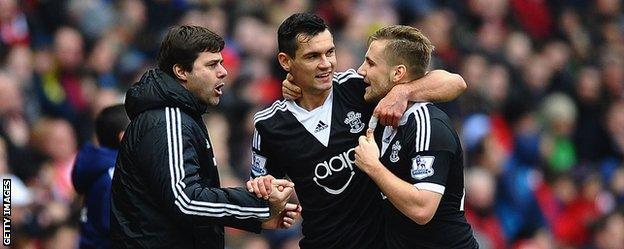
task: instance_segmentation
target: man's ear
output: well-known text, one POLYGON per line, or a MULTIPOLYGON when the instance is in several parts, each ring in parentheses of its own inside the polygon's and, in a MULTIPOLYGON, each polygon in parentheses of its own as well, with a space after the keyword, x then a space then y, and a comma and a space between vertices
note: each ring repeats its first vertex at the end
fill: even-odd
POLYGON ((393 67, 392 77, 391 78, 393 83, 396 84, 402 81, 402 79, 404 79, 406 78, 407 70, 405 66, 406 65, 398 65, 393 67))
POLYGON ((187 72, 178 64, 174 64, 173 67, 173 72, 176 77, 177 78, 182 81, 185 82, 187 81, 187 72))
POLYGON ((290 72, 290 68, 292 59, 291 60, 290 56, 283 52, 279 52, 277 56, 278 56, 278 61, 283 69, 287 72, 290 72))

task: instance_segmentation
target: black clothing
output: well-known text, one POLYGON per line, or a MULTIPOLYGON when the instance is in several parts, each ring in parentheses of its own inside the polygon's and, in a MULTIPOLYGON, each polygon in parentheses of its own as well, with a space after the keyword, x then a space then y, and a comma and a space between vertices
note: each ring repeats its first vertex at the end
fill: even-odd
POLYGON ((470 226, 465 219, 463 207, 464 197, 463 160, 462 150, 459 139, 447 115, 432 104, 422 103, 415 103, 405 112, 396 129, 389 127, 376 129, 376 138, 381 146, 381 156, 380 160, 391 172, 402 180, 412 184, 418 189, 432 191, 442 195, 440 203, 431 221, 424 225, 419 225, 399 211, 389 200, 384 198, 385 239, 388 248, 478 248, 470 226))
POLYGON ((253 140, 253 159, 251 177, 270 174, 278 178, 288 176, 295 184, 295 188, 303 209, 303 238, 299 244, 302 249, 312 248, 316 249, 383 248, 381 209, 381 197, 379 190, 373 181, 354 164, 354 149, 357 145, 359 136, 364 134, 374 106, 365 102, 363 98, 365 85, 361 77, 353 69, 343 73, 335 73, 333 80, 333 86, 330 94, 323 105, 309 112, 298 106, 292 101, 277 101, 269 108, 255 114, 254 121, 256 129, 253 140))
POLYGON ((126 96, 125 107, 131 121, 125 133, 117 160, 112 183, 111 224, 111 239, 114 248, 224 248, 224 225, 255 232, 259 232, 262 226, 258 218, 269 218, 269 210, 267 202, 257 198, 242 188, 220 188, 219 177, 209 136, 201 116, 206 110, 207 106, 199 102, 180 83, 160 70, 150 70, 142 76, 141 80, 129 89, 126 96))

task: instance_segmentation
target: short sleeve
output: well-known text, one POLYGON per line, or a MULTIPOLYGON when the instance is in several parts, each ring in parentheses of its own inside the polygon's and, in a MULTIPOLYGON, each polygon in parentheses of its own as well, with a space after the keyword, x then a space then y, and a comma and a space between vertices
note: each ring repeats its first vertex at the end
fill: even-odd
MULTIPOLYGON (((456 155, 457 146, 456 140, 450 127, 445 123, 438 119, 428 119, 428 113, 424 116, 424 109, 421 116, 422 118, 416 128, 417 133, 414 139, 415 146, 410 155, 411 159, 410 179, 412 184, 418 188, 427 190, 442 194, 444 194, 445 188, 447 184, 447 178, 449 171, 450 165, 456 155)), ((418 119, 418 112, 416 114, 418 119)))
POLYGON ((271 175, 277 178, 282 178, 286 176, 283 171, 271 156, 270 146, 268 141, 263 141, 263 137, 260 129, 256 128, 254 131, 252 143, 252 155, 251 162, 250 177, 253 178, 270 174, 271 175))

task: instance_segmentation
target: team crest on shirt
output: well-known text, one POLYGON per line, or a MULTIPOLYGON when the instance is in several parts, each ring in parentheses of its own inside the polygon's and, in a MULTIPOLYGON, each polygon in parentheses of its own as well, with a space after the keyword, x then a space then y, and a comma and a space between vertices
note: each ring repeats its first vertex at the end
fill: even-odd
POLYGON ((344 121, 344 123, 350 125, 351 129, 350 130, 351 133, 358 133, 362 131, 365 126, 365 125, 361 120, 361 113, 352 111, 351 111, 347 113, 347 117, 344 121))
POLYGON ((398 154, 400 149, 401 149, 401 146, 399 141, 396 141, 392 147, 392 151, 389 159, 390 159, 391 162, 394 163, 398 162, 400 158, 399 158, 398 154))
POLYGON ((267 173, 266 168, 266 164, 267 158, 264 157, 255 153, 256 152, 252 152, 252 161, 251 170, 253 174, 257 176, 262 175, 266 175, 267 173))
POLYGON ((412 168, 410 171, 412 179, 413 178, 417 180, 421 180, 434 174, 433 163, 436 157, 432 156, 421 156, 423 157, 419 156, 419 155, 412 159, 412 168))

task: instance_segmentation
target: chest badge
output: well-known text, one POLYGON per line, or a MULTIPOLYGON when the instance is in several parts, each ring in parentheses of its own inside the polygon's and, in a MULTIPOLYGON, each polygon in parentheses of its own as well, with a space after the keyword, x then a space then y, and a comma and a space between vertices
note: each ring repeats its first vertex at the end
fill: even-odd
POLYGON ((392 147, 392 151, 390 157, 390 161, 393 163, 395 163, 399 161, 399 159, 400 159, 398 154, 401 148, 400 142, 398 141, 396 141, 392 147))
POLYGON ((350 125, 351 129, 350 130, 351 133, 358 133, 362 131, 365 125, 362 123, 361 118, 361 113, 352 111, 351 111, 347 113, 347 117, 344 121, 344 123, 350 125))

